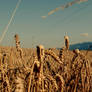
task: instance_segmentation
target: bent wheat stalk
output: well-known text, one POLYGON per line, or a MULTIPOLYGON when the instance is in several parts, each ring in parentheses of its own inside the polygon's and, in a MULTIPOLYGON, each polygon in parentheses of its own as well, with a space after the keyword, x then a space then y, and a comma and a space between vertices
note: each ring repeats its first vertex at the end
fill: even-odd
MULTIPOLYGON (((53 85, 54 88, 52 89, 56 92, 58 91, 58 86, 55 79, 51 76, 49 75, 45 75, 45 78, 51 82, 51 85, 53 85)), ((51 86, 49 87, 51 90, 51 86)))
POLYGON ((52 56, 58 63, 62 65, 63 64, 61 60, 59 58, 53 51, 49 50, 45 50, 45 54, 48 55, 52 56))
POLYGON ((61 76, 62 75, 56 74, 56 80, 58 81, 58 85, 60 92, 64 92, 64 87, 65 83, 63 77, 61 76))

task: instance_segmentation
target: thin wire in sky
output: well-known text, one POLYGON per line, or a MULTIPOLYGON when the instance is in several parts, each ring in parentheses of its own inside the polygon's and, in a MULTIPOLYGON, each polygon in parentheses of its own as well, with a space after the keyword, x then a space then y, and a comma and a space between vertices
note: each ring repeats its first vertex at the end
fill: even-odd
POLYGON ((55 23, 54 25, 58 24, 62 21, 62 23, 70 21, 73 19, 73 15, 74 16, 81 11, 82 11, 88 7, 88 6, 92 5, 92 2, 88 2, 88 3, 80 7, 75 11, 74 11, 69 15, 65 16, 62 20, 60 19, 56 22, 55 23))
POLYGON ((2 35, 0 39, 0 45, 5 36, 11 23, 14 18, 14 17, 19 6, 22 0, 18 0, 18 2, 14 10, 8 23, 3 31, 2 35))
POLYGON ((74 15, 75 16, 76 15, 77 17, 77 14, 84 10, 91 5, 92 5, 92 1, 90 2, 85 5, 81 7, 77 10, 70 15, 72 16, 69 16, 68 20, 71 21, 72 21, 74 15))

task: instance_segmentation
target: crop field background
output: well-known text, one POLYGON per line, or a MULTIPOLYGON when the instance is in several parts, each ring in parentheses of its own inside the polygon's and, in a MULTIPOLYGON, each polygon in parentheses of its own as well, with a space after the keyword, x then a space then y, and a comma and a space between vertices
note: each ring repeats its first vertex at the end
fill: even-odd
POLYGON ((37 48, 28 49, 26 48, 21 48, 19 39, 18 35, 15 35, 15 40, 16 44, 15 47, 0 47, 0 92, 92 92, 92 51, 80 51, 77 49, 76 49, 72 51, 69 50, 69 44, 68 37, 65 37, 65 47, 58 50, 59 49, 54 48, 44 49, 46 48, 41 45, 35 47, 37 48))

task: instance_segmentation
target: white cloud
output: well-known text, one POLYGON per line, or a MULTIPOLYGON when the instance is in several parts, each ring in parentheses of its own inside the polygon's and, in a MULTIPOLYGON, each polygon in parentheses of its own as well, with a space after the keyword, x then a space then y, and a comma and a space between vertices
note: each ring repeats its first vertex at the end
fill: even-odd
POLYGON ((48 12, 48 16, 51 15, 59 10, 59 8, 56 8, 52 10, 53 11, 48 12))
POLYGON ((46 19, 48 17, 46 16, 41 16, 42 19, 46 19))
POLYGON ((56 12, 60 10, 64 10, 64 9, 69 7, 75 4, 78 4, 89 1, 87 0, 75 0, 73 1, 59 7, 54 9, 49 12, 48 11, 48 16, 49 16, 56 12))
POLYGON ((88 33, 82 33, 79 35, 86 37, 90 36, 89 35, 88 33))

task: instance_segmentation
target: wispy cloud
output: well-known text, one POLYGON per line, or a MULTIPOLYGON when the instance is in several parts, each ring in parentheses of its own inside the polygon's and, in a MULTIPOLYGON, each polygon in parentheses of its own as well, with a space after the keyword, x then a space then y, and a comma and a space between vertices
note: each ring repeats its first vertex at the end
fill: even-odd
MULTIPOLYGON (((75 0, 73 1, 61 6, 54 9, 49 12, 48 11, 48 16, 49 16, 60 10, 64 10, 66 8, 70 7, 75 4, 78 4, 89 1, 87 0, 75 0)), ((45 18, 47 18, 46 16, 45 18)), ((43 17, 42 16, 42 18, 43 18, 43 17)))
POLYGON ((83 2, 87 2, 89 0, 79 0, 78 2, 79 4, 83 2))
POLYGON ((47 16, 41 16, 42 19, 46 19, 47 16))
POLYGON ((48 11, 48 16, 51 15, 59 10, 59 8, 55 8, 55 9, 49 12, 48 11))
POLYGON ((80 35, 84 37, 88 37, 90 35, 87 33, 81 33, 80 35))

